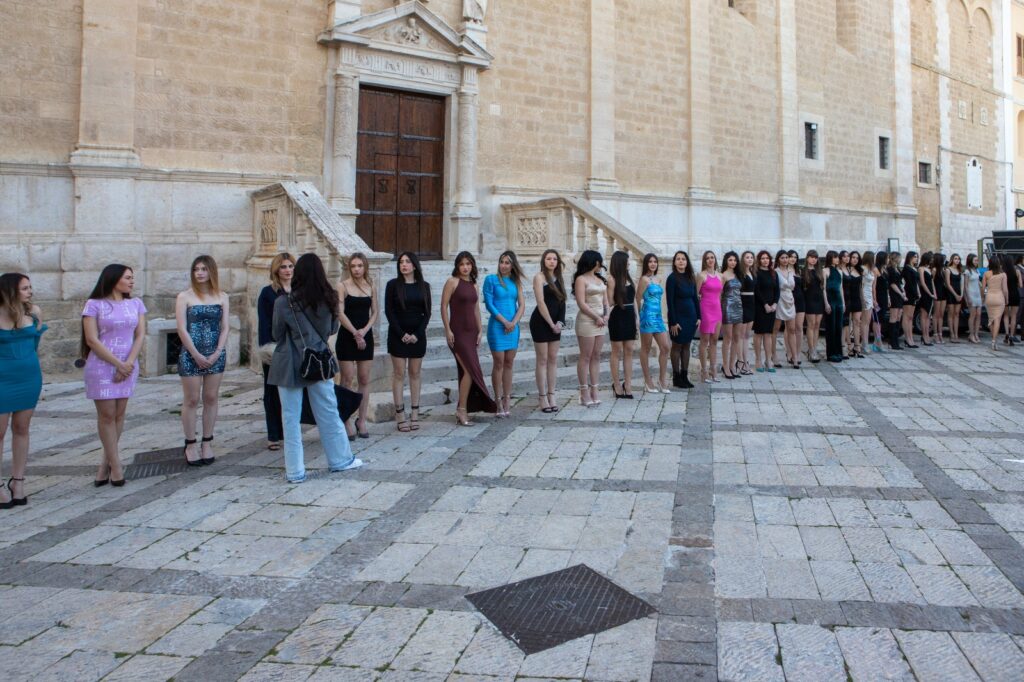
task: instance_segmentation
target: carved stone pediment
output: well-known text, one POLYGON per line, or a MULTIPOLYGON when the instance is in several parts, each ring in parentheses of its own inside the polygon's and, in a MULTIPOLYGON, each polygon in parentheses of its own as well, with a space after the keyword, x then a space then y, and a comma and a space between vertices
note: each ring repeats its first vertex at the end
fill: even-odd
POLYGON ((385 10, 362 16, 335 26, 322 33, 319 38, 320 44, 341 44, 360 45, 384 52, 397 52, 453 62, 472 64, 486 69, 493 58, 486 50, 466 35, 458 32, 417 0, 413 0, 385 10))

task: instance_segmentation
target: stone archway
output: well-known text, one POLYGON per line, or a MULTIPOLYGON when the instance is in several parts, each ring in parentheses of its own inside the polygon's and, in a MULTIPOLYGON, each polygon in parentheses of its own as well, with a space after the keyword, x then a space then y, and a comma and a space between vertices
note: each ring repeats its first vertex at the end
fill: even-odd
POLYGON ((480 210, 476 190, 476 168, 478 124, 478 72, 488 69, 493 57, 465 33, 458 32, 418 2, 414 1, 337 24, 319 37, 319 42, 332 48, 326 118, 329 130, 325 170, 325 193, 330 204, 354 232, 357 214, 356 197, 358 127, 360 85, 368 85, 446 97, 446 126, 443 179, 442 256, 448 256, 464 249, 477 250, 480 229, 480 210))

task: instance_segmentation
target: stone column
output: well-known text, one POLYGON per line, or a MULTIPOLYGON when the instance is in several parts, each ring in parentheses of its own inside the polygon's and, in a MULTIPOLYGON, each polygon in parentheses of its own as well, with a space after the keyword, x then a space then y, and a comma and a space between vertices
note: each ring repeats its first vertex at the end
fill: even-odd
POLYGON ((451 217, 452 237, 449 241, 451 251, 468 250, 476 252, 479 248, 480 220, 481 216, 476 187, 476 168, 478 125, 478 91, 476 66, 463 65, 462 84, 456 95, 457 99, 456 182, 456 201, 451 217))
POLYGON ((799 232, 799 212, 792 207, 800 205, 799 161, 800 157, 801 131, 799 112, 796 33, 796 17, 795 0, 779 0, 776 21, 778 52, 777 58, 779 103, 778 126, 779 148, 779 194, 781 238, 804 237, 799 232))
POLYGON ((587 181, 587 192, 616 192, 620 189, 616 179, 615 162, 615 109, 616 13, 614 0, 590 0, 590 130, 590 174, 587 181))
POLYGON ((134 148, 135 76, 138 11, 137 0, 83 0, 79 133, 78 143, 71 159, 72 164, 119 166, 139 166, 139 158, 134 148))
POLYGON ((894 72, 894 97, 895 105, 892 148, 894 192, 894 207, 896 222, 895 236, 908 243, 916 242, 915 226, 917 212, 915 202, 916 174, 916 157, 913 136, 913 89, 911 39, 911 13, 909 0, 894 0, 893 8, 894 72))
POLYGON ((355 228, 356 204, 356 172, 359 101, 359 78, 356 72, 343 65, 338 68, 334 76, 334 110, 332 136, 332 172, 330 193, 328 198, 331 206, 346 222, 351 221, 351 228, 355 228))
POLYGON ((688 141, 689 179, 688 196, 692 198, 709 197, 713 194, 711 187, 711 105, 710 72, 711 49, 710 40, 710 0, 691 0, 687 5, 688 34, 690 47, 688 71, 690 128, 688 141))

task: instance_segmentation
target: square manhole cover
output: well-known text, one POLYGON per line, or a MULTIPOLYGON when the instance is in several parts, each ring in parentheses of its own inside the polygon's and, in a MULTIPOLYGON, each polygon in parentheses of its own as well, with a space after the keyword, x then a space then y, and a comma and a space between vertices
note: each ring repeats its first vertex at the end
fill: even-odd
POLYGON ((168 475, 183 472, 189 468, 183 456, 181 447, 172 448, 136 454, 133 459, 133 463, 126 468, 125 473, 126 480, 134 480, 155 476, 168 475))
POLYGON ((631 594, 586 565, 581 564, 552 573, 467 595, 467 599, 527 655, 548 649, 585 635, 597 633, 649 615, 655 611, 651 605, 631 594))

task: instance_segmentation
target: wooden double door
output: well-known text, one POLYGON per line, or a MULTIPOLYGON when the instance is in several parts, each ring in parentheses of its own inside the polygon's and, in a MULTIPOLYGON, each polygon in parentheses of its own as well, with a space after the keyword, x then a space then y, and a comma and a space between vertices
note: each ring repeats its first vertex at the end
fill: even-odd
POLYGON ((397 254, 411 250, 424 259, 440 259, 442 254, 443 191, 445 98, 363 86, 360 91, 358 128, 356 205, 360 212, 356 226, 358 235, 375 250, 397 254))

